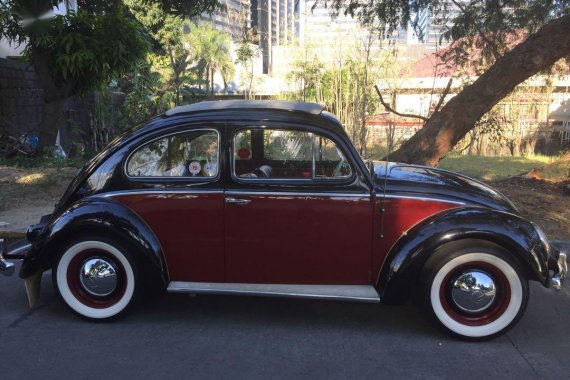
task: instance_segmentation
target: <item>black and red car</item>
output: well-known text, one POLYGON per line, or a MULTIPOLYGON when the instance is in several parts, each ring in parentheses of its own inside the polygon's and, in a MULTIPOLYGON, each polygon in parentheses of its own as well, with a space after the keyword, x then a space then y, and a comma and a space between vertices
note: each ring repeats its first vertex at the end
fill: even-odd
POLYGON ((383 162, 363 162, 339 122, 318 104, 271 101, 219 101, 180 106, 119 137, 83 167, 52 212, 28 230, 27 239, 3 248, 0 267, 8 274, 14 265, 5 260, 23 259, 20 275, 33 290, 43 272, 51 269, 53 283, 65 304, 78 315, 93 320, 112 319, 124 314, 154 279, 170 292, 281 296, 378 302, 396 304, 415 298, 440 325, 452 334, 468 339, 485 339, 504 333, 523 316, 529 297, 529 279, 560 290, 566 274, 566 255, 551 244, 538 226, 520 216, 515 206, 502 194, 475 179, 434 168, 383 162))

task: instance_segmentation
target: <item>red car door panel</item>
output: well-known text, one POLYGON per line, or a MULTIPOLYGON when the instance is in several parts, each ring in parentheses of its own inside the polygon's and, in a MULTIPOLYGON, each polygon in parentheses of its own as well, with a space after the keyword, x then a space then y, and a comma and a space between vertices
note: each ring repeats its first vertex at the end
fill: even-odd
POLYGON ((370 197, 366 195, 325 193, 321 194, 267 193, 227 192, 226 200, 245 200, 249 203, 225 203, 226 227, 226 281, 242 283, 321 284, 366 284, 370 282, 372 222, 372 209, 370 197))

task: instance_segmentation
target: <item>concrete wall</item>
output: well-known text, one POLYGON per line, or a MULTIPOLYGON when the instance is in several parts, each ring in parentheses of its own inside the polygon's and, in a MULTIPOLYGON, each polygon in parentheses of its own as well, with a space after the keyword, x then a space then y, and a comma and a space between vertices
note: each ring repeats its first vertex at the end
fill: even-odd
POLYGON ((42 90, 37 77, 32 67, 14 60, 4 59, 0 59, 0 133, 4 130, 13 135, 17 135, 25 133, 30 133, 34 134, 41 120, 41 116, 44 102, 42 90))

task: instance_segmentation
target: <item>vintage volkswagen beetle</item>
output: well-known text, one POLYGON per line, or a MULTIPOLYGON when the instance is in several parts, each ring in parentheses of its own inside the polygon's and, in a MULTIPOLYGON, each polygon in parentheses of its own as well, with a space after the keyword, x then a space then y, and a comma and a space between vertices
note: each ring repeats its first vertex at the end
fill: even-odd
POLYGON ((219 101, 180 106, 115 139, 109 146, 84 166, 51 213, 27 230, 27 239, 2 248, 1 268, 8 274, 14 267, 8 260, 23 259, 20 275, 24 279, 32 299, 37 295, 40 274, 51 269, 54 285, 65 304, 75 313, 92 320, 107 320, 124 314, 154 278, 170 292, 283 296, 390 303, 394 305, 415 297, 437 323, 453 335, 468 339, 485 339, 504 333, 522 317, 529 299, 528 279, 560 290, 566 274, 566 255, 551 244, 538 226, 520 216, 515 206, 504 196, 483 183, 458 174, 427 167, 390 163, 363 163, 339 122, 318 104, 271 101, 219 101))

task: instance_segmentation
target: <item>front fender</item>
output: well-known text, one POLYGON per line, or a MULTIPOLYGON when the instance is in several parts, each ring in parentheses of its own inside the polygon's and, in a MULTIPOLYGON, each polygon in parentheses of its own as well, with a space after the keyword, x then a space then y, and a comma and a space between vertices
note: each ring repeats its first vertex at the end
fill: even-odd
POLYGON ((148 226, 133 212, 118 202, 109 199, 99 198, 85 198, 75 203, 57 216, 52 218, 32 242, 32 247, 29 253, 24 259, 20 273, 20 277, 27 278, 40 270, 44 271, 51 268, 60 244, 82 232, 97 232, 107 234, 118 238, 132 247, 144 258, 144 262, 159 272, 164 284, 167 279, 167 270, 161 247, 157 238, 148 226))
POLYGON ((476 207, 466 207, 448 211, 427 219, 415 226, 398 240, 388 254, 380 272, 378 283, 378 290, 382 301, 388 303, 401 303, 408 300, 422 268, 435 249, 445 243, 463 239, 478 239, 492 242, 506 249, 519 262, 531 280, 537 280, 547 287, 549 283, 548 270, 549 248, 546 244, 542 243, 539 235, 532 223, 517 215, 491 209, 476 207))

